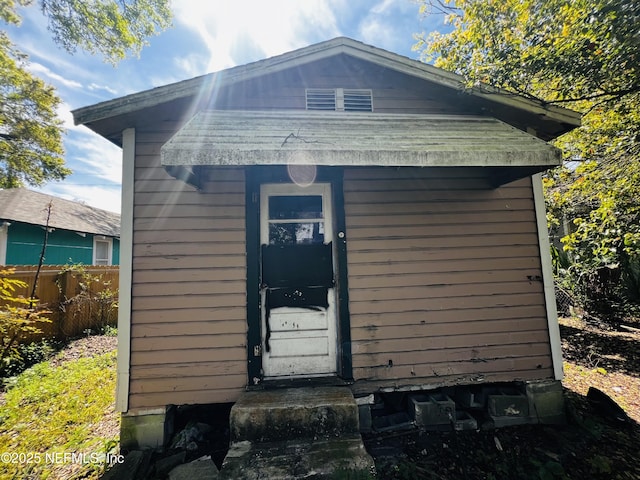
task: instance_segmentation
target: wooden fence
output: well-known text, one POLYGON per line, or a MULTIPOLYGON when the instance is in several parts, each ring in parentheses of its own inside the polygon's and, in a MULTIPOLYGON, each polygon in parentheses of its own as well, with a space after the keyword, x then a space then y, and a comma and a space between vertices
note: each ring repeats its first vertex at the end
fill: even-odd
MULTIPOLYGON (((28 337, 27 342, 44 338, 72 338, 83 334, 90 330, 94 332, 107 325, 117 325, 117 307, 119 280, 119 267, 85 266, 70 269, 66 266, 43 266, 40 272, 35 297, 38 301, 38 306, 49 311, 45 316, 51 319, 51 323, 44 322, 37 325, 43 333, 28 337)), ((8 277, 26 282, 27 287, 16 289, 15 296, 29 297, 32 292, 37 266, 8 266, 0 269, 15 269, 14 273, 8 277)))

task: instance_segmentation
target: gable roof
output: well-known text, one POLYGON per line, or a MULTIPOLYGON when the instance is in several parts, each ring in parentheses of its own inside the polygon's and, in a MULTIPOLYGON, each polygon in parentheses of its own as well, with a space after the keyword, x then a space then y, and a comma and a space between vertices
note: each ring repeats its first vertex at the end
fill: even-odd
POLYGON ((511 124, 509 118, 524 118, 524 122, 536 129, 536 135, 545 140, 550 140, 580 125, 580 114, 560 107, 548 105, 487 86, 468 88, 463 77, 428 64, 344 37, 333 39, 270 58, 140 92, 72 111, 76 124, 83 124, 120 146, 122 130, 135 126, 136 114, 143 110, 178 101, 201 96, 205 93, 243 81, 307 64, 322 59, 342 54, 367 61, 380 66, 460 92, 464 92, 486 105, 492 116, 511 124))
POLYGON ((10 221, 44 226, 46 222, 46 210, 48 203, 52 202, 51 214, 49 224, 51 228, 62 229, 75 232, 96 234, 113 237, 118 237, 120 233, 120 215, 76 202, 22 188, 0 190, 0 220, 10 221))

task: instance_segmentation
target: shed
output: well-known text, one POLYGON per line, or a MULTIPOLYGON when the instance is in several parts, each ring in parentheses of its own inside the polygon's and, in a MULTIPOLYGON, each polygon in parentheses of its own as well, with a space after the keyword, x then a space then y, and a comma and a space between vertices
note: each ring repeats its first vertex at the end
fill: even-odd
POLYGON ((48 225, 48 236, 43 265, 60 265, 72 263, 81 263, 87 265, 118 265, 119 255, 120 216, 116 213, 103 210, 83 204, 23 188, 0 189, 0 265, 38 265, 43 248, 45 229, 48 225), (51 208, 48 223, 47 218, 49 204, 51 208))
POLYGON ((235 402, 244 390, 299 380, 349 385, 356 395, 485 382, 559 380, 563 374, 540 173, 561 163, 561 153, 547 142, 579 125, 579 114, 486 87, 468 88, 460 76, 351 39, 337 38, 284 54, 73 111, 76 120, 123 148, 123 200, 117 408, 128 417, 164 418, 168 405, 235 402))

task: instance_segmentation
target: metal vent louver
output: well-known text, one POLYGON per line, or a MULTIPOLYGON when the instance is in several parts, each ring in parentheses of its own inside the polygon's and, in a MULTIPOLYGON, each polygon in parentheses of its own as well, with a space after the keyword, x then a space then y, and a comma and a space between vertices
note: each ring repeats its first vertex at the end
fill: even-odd
POLYGON ((307 110, 323 110, 336 111, 336 93, 335 89, 306 89, 306 106, 307 110))
POLYGON ((306 89, 306 106, 307 110, 335 111, 354 112, 369 112, 373 111, 372 100, 372 91, 365 89, 346 89, 339 88, 335 89, 306 89))
POLYGON ((371 90, 350 90, 344 89, 344 111, 351 111, 372 112, 372 94, 371 90))

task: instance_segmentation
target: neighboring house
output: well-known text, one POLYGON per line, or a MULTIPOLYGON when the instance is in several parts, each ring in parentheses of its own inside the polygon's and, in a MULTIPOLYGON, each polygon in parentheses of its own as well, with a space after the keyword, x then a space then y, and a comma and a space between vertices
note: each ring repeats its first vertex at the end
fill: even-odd
POLYGON ((235 402, 244 390, 283 380, 326 381, 349 385, 356 395, 504 381, 552 381, 562 378, 561 346, 555 308, 540 172, 561 163, 560 153, 546 142, 580 125, 579 114, 484 87, 467 89, 462 78, 429 65, 348 39, 339 38, 271 58, 76 110, 75 119, 123 148, 123 217, 117 407, 129 424, 145 425, 153 440, 163 441, 163 427, 147 428, 156 419, 164 420, 168 405, 235 402))
POLYGON ((118 214, 22 188, 0 190, 0 265, 38 265, 44 241, 48 207, 51 203, 51 212, 49 222, 49 232, 43 265, 59 265, 81 263, 87 265, 118 265, 120 245, 120 218, 118 214))

